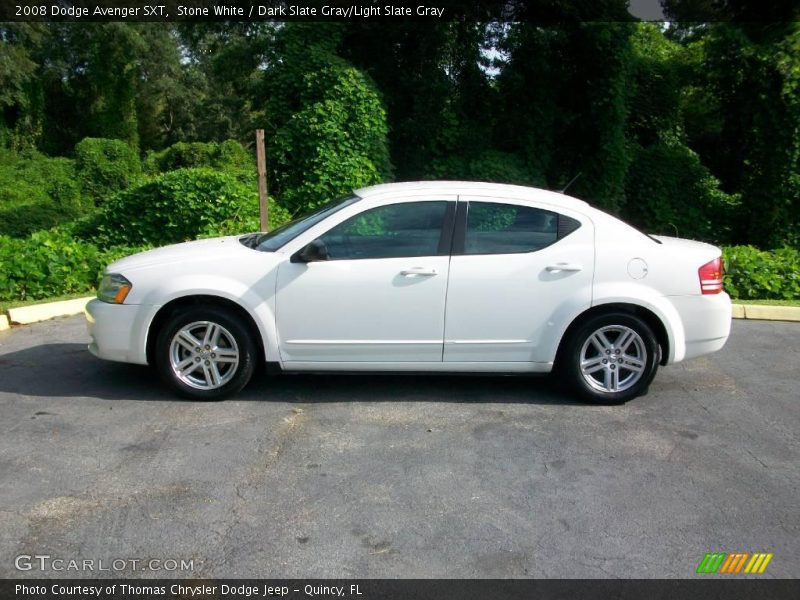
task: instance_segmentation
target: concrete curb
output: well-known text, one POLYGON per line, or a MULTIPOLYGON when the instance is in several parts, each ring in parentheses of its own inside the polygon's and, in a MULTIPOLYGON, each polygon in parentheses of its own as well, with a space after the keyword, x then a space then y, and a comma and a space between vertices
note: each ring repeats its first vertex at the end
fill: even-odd
POLYGON ((734 307, 739 306, 743 309, 744 316, 739 318, 762 320, 789 321, 800 322, 800 307, 761 305, 743 304, 745 305, 734 305, 734 307))
POLYGON ((82 313, 88 301, 92 300, 95 296, 89 296, 70 300, 39 304, 16 308, 8 309, 8 320, 15 324, 28 324, 48 320, 57 317, 70 316, 82 313))
MULTIPOLYGON (((0 331, 9 329, 10 323, 19 324, 28 324, 47 320, 58 317, 70 316, 82 313, 88 301, 93 300, 95 295, 71 300, 40 304, 10 309, 8 311, 8 316, 0 314, 0 331)), ((741 304, 734 303, 732 307, 732 316, 736 319, 767 320, 800 322, 800 307, 741 304)))

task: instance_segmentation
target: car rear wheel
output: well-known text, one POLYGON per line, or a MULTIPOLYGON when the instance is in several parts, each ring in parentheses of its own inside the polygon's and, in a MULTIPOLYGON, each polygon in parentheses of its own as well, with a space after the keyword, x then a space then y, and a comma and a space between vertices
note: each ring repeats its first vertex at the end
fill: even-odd
POLYGON ((657 371, 659 356, 659 347, 656 337, 647 323, 632 314, 614 313, 593 317, 577 328, 569 339, 563 358, 564 373, 571 388, 582 398, 593 403, 608 404, 617 404, 625 402, 646 392, 657 371))
POLYGON ((239 317, 230 311, 214 306, 197 306, 179 312, 172 316, 158 334, 155 357, 158 371, 169 386, 184 397, 199 400, 218 400, 239 392, 249 381, 255 369, 256 348, 249 330, 239 317))

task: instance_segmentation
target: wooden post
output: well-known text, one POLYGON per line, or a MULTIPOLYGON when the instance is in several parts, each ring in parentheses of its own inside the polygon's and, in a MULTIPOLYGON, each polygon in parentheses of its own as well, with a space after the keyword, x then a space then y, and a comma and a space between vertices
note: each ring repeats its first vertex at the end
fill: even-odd
POLYGON ((264 142, 264 129, 256 129, 256 146, 259 196, 260 218, 260 227, 262 232, 268 232, 268 196, 266 176, 266 162, 264 142))

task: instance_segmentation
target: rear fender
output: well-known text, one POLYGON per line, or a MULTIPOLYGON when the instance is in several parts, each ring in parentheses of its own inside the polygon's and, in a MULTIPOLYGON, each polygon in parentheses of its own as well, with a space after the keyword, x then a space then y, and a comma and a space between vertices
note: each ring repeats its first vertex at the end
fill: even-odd
POLYGON ((592 306, 597 307, 606 304, 628 304, 642 307, 653 313, 663 324, 667 336, 669 349, 665 364, 680 362, 685 357, 686 347, 686 339, 683 323, 678 312, 668 298, 658 293, 651 288, 641 285, 616 282, 611 284, 600 284, 595 286, 592 306))

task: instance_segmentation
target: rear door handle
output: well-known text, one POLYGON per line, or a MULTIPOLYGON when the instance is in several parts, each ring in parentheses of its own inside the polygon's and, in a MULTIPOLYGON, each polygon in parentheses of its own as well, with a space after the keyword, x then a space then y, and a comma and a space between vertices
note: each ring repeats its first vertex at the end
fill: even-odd
POLYGON ((412 268, 405 269, 400 272, 400 275, 407 277, 424 276, 422 277, 434 276, 438 274, 435 268, 427 267, 410 267, 412 268))
POLYGON ((582 266, 580 264, 563 262, 552 265, 546 266, 546 271, 555 273, 560 272, 577 272, 582 270, 582 266))

